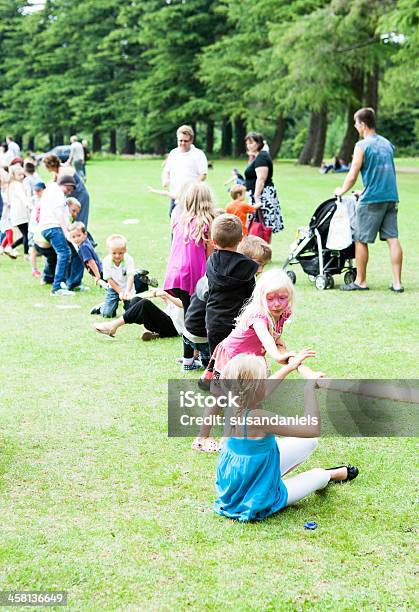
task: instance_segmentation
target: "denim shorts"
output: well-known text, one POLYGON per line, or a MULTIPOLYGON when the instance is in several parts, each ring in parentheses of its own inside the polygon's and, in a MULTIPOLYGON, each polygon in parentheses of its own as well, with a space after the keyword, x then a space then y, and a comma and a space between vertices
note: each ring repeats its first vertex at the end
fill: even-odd
POLYGON ((398 237, 398 227, 397 223, 398 203, 394 202, 382 202, 378 203, 364 204, 360 203, 357 209, 357 227, 355 235, 355 240, 364 243, 374 243, 378 232, 380 235, 380 240, 385 240, 398 237))

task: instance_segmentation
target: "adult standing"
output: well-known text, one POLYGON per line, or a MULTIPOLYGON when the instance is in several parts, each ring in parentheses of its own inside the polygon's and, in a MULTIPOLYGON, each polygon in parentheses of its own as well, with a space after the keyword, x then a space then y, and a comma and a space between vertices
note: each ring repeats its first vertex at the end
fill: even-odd
POLYGON ((40 211, 39 229, 44 239, 50 243, 56 255, 56 264, 53 282, 52 284, 51 295, 58 295, 62 296, 73 295, 73 292, 66 289, 61 289, 61 283, 66 282, 68 264, 70 259, 71 253, 66 237, 67 233, 67 228, 65 215, 66 205, 66 197, 72 193, 75 187, 75 182, 72 176, 65 175, 57 180, 50 181, 47 185, 42 196, 42 201, 40 211))
MULTIPOLYGON (((163 187, 168 188, 170 193, 176 195, 180 193, 182 186, 186 183, 206 180, 208 173, 208 161, 203 151, 199 149, 193 144, 194 138, 194 132, 191 126, 187 125, 181 125, 177 131, 177 140, 178 146, 171 150, 164 165, 162 179, 163 187)), ((169 217, 175 205, 175 201, 172 197, 170 200, 169 217)))
POLYGON ((389 289, 395 292, 400 293, 404 291, 401 281, 401 273, 403 257, 403 253, 398 237, 397 214, 398 194, 394 161, 394 147, 391 142, 376 133, 376 117, 373 108, 361 108, 354 115, 355 127, 362 139, 355 146, 351 167, 342 187, 335 190, 335 195, 340 196, 347 192, 355 183, 361 171, 364 188, 360 195, 357 210, 357 226, 355 236, 355 254, 357 270, 357 275, 355 281, 348 285, 344 285, 340 288, 346 291, 367 290, 366 271, 369 257, 368 244, 373 243, 379 231, 380 239, 387 241, 393 273, 393 281, 389 289))
POLYGON ((273 182, 273 165, 271 157, 268 151, 264 150, 264 140, 261 134, 255 132, 251 132, 246 135, 245 140, 246 148, 249 156, 250 162, 245 171, 246 187, 250 192, 252 200, 254 204, 261 204, 261 209, 264 219, 264 223, 267 227, 271 228, 274 233, 281 231, 284 227, 280 205, 276 189, 273 182))
POLYGON ((84 171, 85 155, 83 146, 78 140, 78 138, 75 134, 70 137, 71 146, 70 144, 70 155, 65 165, 72 165, 76 173, 78 173, 84 180, 84 171))
MULTIPOLYGON (((54 175, 54 181, 65 175, 73 178, 75 185, 72 195, 80 202, 81 208, 76 220, 83 222, 87 229, 88 224, 90 201, 90 195, 83 181, 77 172, 73 168, 66 165, 62 166, 58 157, 54 155, 48 155, 43 159, 46 170, 54 175)), ((71 253, 70 262, 68 267, 67 286, 72 290, 81 288, 84 271, 84 266, 74 247, 70 245, 71 253)))
POLYGON ((21 150, 19 146, 14 140, 13 136, 9 135, 7 136, 6 137, 6 142, 8 146, 8 151, 10 154, 10 159, 16 158, 21 156, 21 150))

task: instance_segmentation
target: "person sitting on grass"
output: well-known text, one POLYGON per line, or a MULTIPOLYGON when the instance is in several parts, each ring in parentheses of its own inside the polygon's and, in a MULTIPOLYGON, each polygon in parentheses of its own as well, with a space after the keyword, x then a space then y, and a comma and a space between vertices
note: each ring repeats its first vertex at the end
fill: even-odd
POLYGON ((91 314, 100 314, 106 318, 113 318, 116 314, 118 306, 120 300, 124 302, 125 309, 129 306, 129 302, 132 296, 134 281, 135 268, 133 257, 127 253, 127 242, 124 236, 117 234, 113 234, 107 238, 106 245, 108 250, 108 254, 103 261, 103 279, 108 282, 108 286, 104 304, 95 307, 91 310, 91 314))
POLYGON ((301 365, 310 354, 309 350, 304 350, 288 360, 288 364, 271 376, 268 384, 266 363, 263 358, 244 354, 234 357, 223 370, 222 378, 240 407, 232 407, 227 416, 227 439, 218 461, 216 482, 217 498, 214 505, 214 511, 223 516, 243 522, 261 520, 299 501, 313 492, 324 488, 331 482, 348 482, 358 477, 359 469, 351 465, 344 465, 328 469, 316 468, 289 478, 282 478, 306 460, 317 447, 320 430, 320 412, 315 390, 321 386, 323 380, 315 378, 306 382, 304 395, 305 399, 304 411, 307 424, 277 424, 276 415, 263 409, 260 405, 275 385, 274 381, 282 380, 301 365))
POLYGON ((175 297, 163 290, 159 289, 153 289, 150 293, 151 297, 158 297, 162 299, 166 306, 165 312, 156 306, 150 299, 146 299, 136 296, 131 300, 123 315, 111 322, 97 323, 92 327, 98 332, 114 338, 117 330, 125 324, 136 324, 145 326, 145 330, 141 336, 142 341, 155 340, 159 338, 175 337, 183 333, 183 305, 180 299, 175 297))
POLYGON ((93 246, 88 236, 88 233, 84 224, 84 223, 77 221, 70 225, 69 230, 71 242, 77 246, 77 254, 83 263, 85 268, 94 279, 96 284, 102 279, 103 270, 102 263, 93 246))
POLYGON ((235 215, 241 220, 243 235, 247 235, 248 231, 248 225, 247 214, 253 214, 262 204, 260 202, 253 205, 246 202, 245 197, 247 192, 244 185, 234 185, 229 192, 233 201, 226 206, 226 212, 235 215))

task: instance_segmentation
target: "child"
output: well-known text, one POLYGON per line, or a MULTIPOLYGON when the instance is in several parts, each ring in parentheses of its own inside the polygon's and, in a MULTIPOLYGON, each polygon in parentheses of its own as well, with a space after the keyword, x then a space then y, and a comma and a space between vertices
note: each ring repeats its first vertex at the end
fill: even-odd
MULTIPOLYGON (((315 450, 320 429, 320 415, 315 391, 321 384, 321 380, 311 380, 305 386, 305 416, 317 417, 317 425, 276 425, 270 422, 271 413, 260 408, 260 404, 266 396, 267 367, 264 359, 251 355, 238 355, 227 364, 222 374, 222 379, 228 379, 233 395, 238 396, 239 408, 234 409, 236 420, 241 423, 232 427, 218 461, 216 485, 218 497, 214 505, 215 513, 242 521, 261 520, 297 502, 314 491, 325 488, 329 482, 348 482, 357 477, 359 469, 350 465, 327 469, 317 468, 283 480, 282 476, 299 466, 315 450), (289 436, 300 436, 276 439, 274 435, 289 436), (258 419, 264 425, 256 425, 257 417, 266 417, 258 419)), ((286 366, 273 375, 270 379, 282 379, 301 364, 308 355, 306 350, 290 359, 286 366)))
POLYGON ((206 317, 206 326, 211 354, 217 345, 228 336, 234 326, 235 320, 245 301, 250 298, 255 285, 255 275, 258 269, 258 265, 248 257, 237 252, 237 248, 242 238, 242 225, 238 217, 230 214, 223 214, 215 219, 212 229, 212 236, 215 248, 214 253, 209 257, 206 268, 209 288, 206 317))
POLYGON ((37 267, 37 256, 41 256, 41 253, 35 248, 35 236, 39 223, 41 201, 42 195, 46 187, 45 182, 39 181, 33 185, 32 208, 29 221, 28 232, 29 255, 32 271, 32 276, 35 278, 39 278, 41 274, 37 267))
POLYGON ((241 174, 237 168, 232 169, 232 175, 230 179, 226 180, 224 183, 225 186, 231 183, 235 183, 237 185, 244 185, 245 183, 245 178, 241 174))
POLYGON ((183 304, 185 316, 189 305, 191 296, 195 290, 197 282, 205 273, 206 260, 212 250, 211 233, 211 225, 215 216, 212 193, 207 185, 202 182, 189 183, 184 196, 184 207, 176 207, 172 216, 172 222, 173 240, 163 288, 175 296, 180 298, 183 304))
POLYGON ((262 273, 266 264, 270 262, 272 258, 272 249, 266 241, 257 236, 252 235, 250 236, 244 236, 239 244, 237 248, 237 252, 248 257, 258 264, 258 268, 256 272, 256 276, 262 273))
POLYGON ((103 270, 101 261, 88 237, 88 234, 84 223, 76 221, 70 225, 69 230, 71 240, 77 247, 77 253, 90 275, 94 277, 96 283, 102 279, 103 270))
POLYGON ((147 341, 168 337, 175 337, 182 334, 183 330, 183 305, 179 298, 175 298, 168 293, 160 289, 156 289, 152 291, 154 297, 160 297, 166 305, 165 312, 159 308, 149 299, 144 299, 138 296, 134 297, 129 303, 129 305, 122 316, 109 323, 98 323, 93 326, 97 332, 114 337, 118 328, 126 324, 135 324, 142 325, 146 328, 140 339, 147 341))
POLYGON ((233 201, 226 206, 226 212, 235 215, 241 220, 243 235, 247 235, 248 231, 248 224, 247 215, 248 213, 253 214, 261 206, 261 202, 253 205, 247 203, 245 199, 246 193, 246 188, 242 185, 235 185, 231 188, 230 193, 233 201))
POLYGON ((205 320, 206 306, 208 294, 208 279, 204 275, 197 283, 195 292, 193 293, 189 307, 185 318, 183 334, 183 370, 188 371, 198 369, 203 366, 207 368, 210 358, 207 331, 205 327, 205 320), (197 362, 194 358, 195 351, 199 351, 200 355, 200 362, 197 362))
POLYGON ((284 324, 291 316, 294 297, 294 290, 293 285, 285 272, 278 269, 272 269, 262 274, 255 287, 250 300, 242 310, 238 318, 236 326, 232 332, 216 347, 205 375, 207 379, 218 378, 225 365, 236 355, 246 353, 263 356, 267 353, 278 363, 286 363, 293 354, 278 350, 277 343, 283 349, 280 338, 284 324))
POLYGON ((0 231, 2 238, 0 249, 1 252, 13 259, 17 259, 18 252, 12 248, 13 240, 13 228, 10 217, 10 205, 8 201, 8 188, 10 177, 8 173, 0 166, 0 186, 3 205, 0 221, 0 231))
POLYGON ((26 192, 29 197, 32 197, 34 194, 34 189, 35 185, 41 181, 40 177, 36 172, 36 167, 34 163, 29 161, 24 163, 24 169, 25 177, 23 183, 26 192))
POLYGON ((113 318, 117 311, 119 300, 124 301, 124 307, 128 307, 133 287, 135 268, 133 259, 127 252, 127 243, 124 236, 118 234, 114 234, 108 237, 106 243, 109 253, 103 260, 103 279, 108 282, 109 286, 107 290, 105 301, 101 306, 91 309, 91 314, 100 314, 106 318, 113 318))
POLYGON ((24 251, 24 255, 27 256, 29 252, 28 237, 29 208, 31 203, 24 189, 23 182, 25 175, 22 166, 16 164, 9 169, 10 181, 8 191, 8 201, 10 208, 10 220, 12 227, 18 227, 23 237, 17 239, 12 246, 12 250, 18 246, 23 243, 24 251))

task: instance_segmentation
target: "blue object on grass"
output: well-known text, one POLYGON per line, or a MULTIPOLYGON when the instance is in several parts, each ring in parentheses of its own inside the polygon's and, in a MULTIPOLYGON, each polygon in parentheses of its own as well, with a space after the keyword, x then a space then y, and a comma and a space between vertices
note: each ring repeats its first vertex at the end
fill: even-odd
POLYGON ((304 527, 309 530, 313 530, 317 528, 317 523, 314 521, 309 521, 305 523, 304 527))

